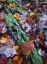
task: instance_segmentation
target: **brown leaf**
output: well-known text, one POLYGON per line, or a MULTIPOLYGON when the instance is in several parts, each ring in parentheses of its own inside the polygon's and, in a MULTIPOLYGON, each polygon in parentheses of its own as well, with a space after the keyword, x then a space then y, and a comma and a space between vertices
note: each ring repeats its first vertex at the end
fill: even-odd
POLYGON ((22 62, 23 58, 21 56, 17 62, 17 64, 22 64, 22 62))
POLYGON ((34 46, 34 45, 30 40, 20 45, 21 49, 22 49, 22 53, 25 55, 29 55, 30 54, 32 49, 34 46))
POLYGON ((22 52, 20 48, 17 50, 17 55, 20 55, 21 51, 22 52))
POLYGON ((32 40, 36 40, 36 36, 38 35, 34 34, 31 34, 29 36, 31 41, 32 40))
POLYGON ((39 39, 38 43, 42 46, 46 48, 47 48, 47 47, 44 42, 43 40, 39 39))
POLYGON ((16 61, 18 61, 19 57, 20 56, 16 56, 13 58, 13 62, 16 61))
POLYGON ((39 38, 43 39, 44 41, 44 36, 42 32, 39 32, 39 38))
POLYGON ((15 56, 13 59, 13 64, 22 64, 22 62, 23 58, 19 56, 15 56))
POLYGON ((42 57, 44 64, 47 64, 47 58, 42 57))
POLYGON ((16 60, 15 62, 11 63, 13 64, 17 64, 16 60))

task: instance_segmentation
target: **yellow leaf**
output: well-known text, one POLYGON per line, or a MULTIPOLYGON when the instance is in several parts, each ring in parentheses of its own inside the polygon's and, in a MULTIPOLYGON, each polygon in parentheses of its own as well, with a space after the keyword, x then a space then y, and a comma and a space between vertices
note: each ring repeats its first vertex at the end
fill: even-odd
POLYGON ((18 6, 14 3, 10 3, 9 6, 11 7, 13 7, 18 6))
POLYGON ((6 43, 7 39, 7 38, 2 37, 0 40, 1 43, 6 43))
POLYGON ((15 45, 12 47, 16 50, 20 49, 19 48, 19 46, 15 45))
POLYGON ((16 13, 15 12, 14 16, 16 19, 20 21, 21 20, 23 19, 20 17, 20 14, 16 13))
POLYGON ((28 15, 33 16, 34 16, 34 13, 32 12, 28 15))

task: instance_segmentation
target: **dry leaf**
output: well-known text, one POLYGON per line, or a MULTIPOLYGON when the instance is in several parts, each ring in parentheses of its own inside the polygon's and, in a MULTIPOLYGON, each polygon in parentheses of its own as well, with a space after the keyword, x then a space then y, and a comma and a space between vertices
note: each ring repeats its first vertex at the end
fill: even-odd
POLYGON ((23 19, 20 17, 20 14, 16 13, 15 12, 14 16, 16 19, 20 21, 21 20, 23 19))
POLYGON ((18 6, 14 3, 10 3, 9 6, 11 7, 13 7, 18 6))
POLYGON ((42 46, 46 48, 47 48, 47 47, 44 42, 43 40, 39 39, 38 43, 42 46))
POLYGON ((11 44, 10 43, 10 36, 6 33, 5 33, 1 35, 0 40, 1 43, 5 43, 7 45, 11 44))
POLYGON ((34 16, 34 13, 32 12, 28 15, 33 16, 34 16))
POLYGON ((32 11, 28 16, 31 20, 32 17, 33 19, 35 15, 32 11))
POLYGON ((29 55, 30 54, 32 49, 34 46, 34 45, 30 40, 25 43, 22 43, 20 47, 21 47, 23 55, 24 54, 25 55, 29 55))
POLYGON ((32 40, 36 40, 36 36, 38 35, 34 34, 31 34, 29 36, 31 41, 32 40))
POLYGON ((16 61, 18 61, 19 57, 20 56, 16 56, 13 58, 13 62, 16 61))
POLYGON ((39 32, 39 38, 44 39, 44 36, 42 32, 39 32))
POLYGON ((21 51, 22 52, 20 48, 17 50, 17 55, 20 55, 21 51))
POLYGON ((13 64, 22 64, 22 62, 23 58, 19 56, 15 56, 13 59, 13 64))
POLYGON ((20 49, 19 48, 19 46, 15 45, 12 47, 16 50, 20 49))
POLYGON ((6 38, 2 37, 0 40, 1 43, 5 43, 9 40, 6 38))
POLYGON ((22 64, 22 62, 23 58, 21 56, 17 62, 17 64, 22 64))

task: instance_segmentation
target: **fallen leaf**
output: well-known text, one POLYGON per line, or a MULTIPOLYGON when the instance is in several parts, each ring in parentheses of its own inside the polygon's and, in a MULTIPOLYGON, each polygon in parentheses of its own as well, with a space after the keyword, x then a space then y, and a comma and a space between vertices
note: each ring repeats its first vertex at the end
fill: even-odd
POLYGON ((34 34, 31 34, 29 36, 31 41, 32 40, 36 40, 36 36, 38 35, 34 34))
POLYGON ((17 54, 16 50, 14 49, 9 45, 9 47, 8 45, 4 51, 5 56, 6 54, 6 57, 14 57, 15 54, 17 54))
POLYGON ((45 38, 44 39, 44 34, 41 32, 39 32, 39 38, 40 38, 44 40, 45 38))
POLYGON ((20 49, 19 48, 19 46, 15 45, 12 47, 16 50, 20 49))
POLYGON ((11 7, 13 7, 18 6, 14 3, 10 3, 9 6, 11 7))
POLYGON ((19 57, 20 56, 16 56, 13 58, 13 62, 16 61, 18 61, 19 57))
POLYGON ((16 13, 15 12, 14 16, 16 19, 20 21, 21 20, 23 19, 20 17, 20 14, 16 13))
POLYGON ((23 58, 21 56, 17 62, 17 64, 22 64, 22 62, 23 58))
POLYGON ((19 54, 23 51, 19 48, 17 51, 17 55, 21 55, 19 54))
POLYGON ((5 43, 9 40, 6 38, 2 37, 0 40, 1 43, 5 43))
POLYGON ((22 50, 22 53, 25 55, 29 55, 30 54, 32 49, 33 49, 34 45, 30 40, 25 43, 22 43, 20 46, 22 50))

